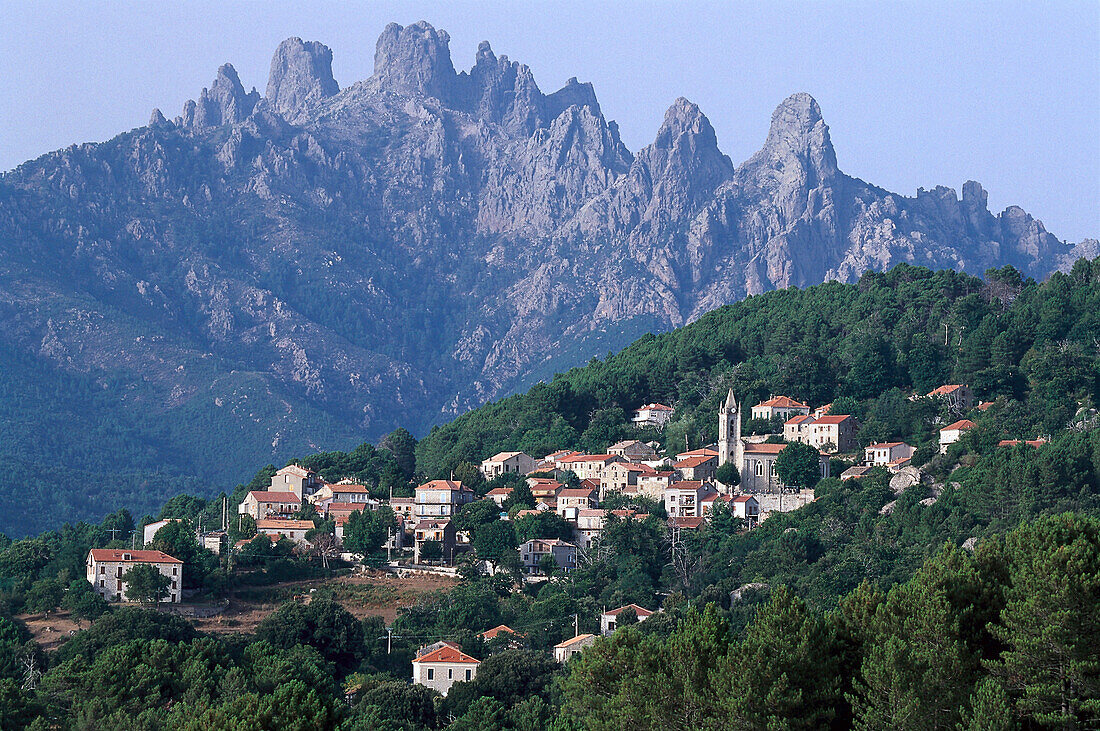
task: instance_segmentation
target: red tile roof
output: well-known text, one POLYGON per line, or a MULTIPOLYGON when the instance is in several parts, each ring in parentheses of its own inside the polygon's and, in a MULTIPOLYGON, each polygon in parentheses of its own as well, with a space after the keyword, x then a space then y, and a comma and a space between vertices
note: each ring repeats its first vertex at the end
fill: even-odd
POLYGON ((629 608, 633 608, 639 618, 647 617, 655 613, 635 604, 629 604, 618 608, 603 612, 603 615, 608 616, 618 616, 620 613, 629 608))
POLYGON ((310 530, 315 527, 313 522, 308 520, 276 519, 263 519, 255 521, 257 529, 267 529, 278 530, 282 529, 291 530, 310 530))
POLYGON ((929 392, 926 397, 949 395, 966 386, 959 384, 954 384, 952 385, 943 385, 929 392))
POLYGON ((757 405, 757 407, 790 408, 809 408, 807 404, 795 400, 785 396, 778 396, 762 402, 757 405))
MULTIPOLYGON (((1037 448, 1047 443, 1047 440, 1043 439, 1038 439, 1034 440, 1028 440, 1022 443, 1037 448)), ((1002 440, 998 442, 997 446, 1016 446, 1022 442, 1019 440, 1002 440)))
POLYGON ((716 459, 716 456, 695 456, 676 462, 673 466, 678 469, 692 469, 703 465, 716 459))
POLYGON ((908 446, 903 442, 889 442, 887 443, 874 443, 865 448, 867 449, 880 448, 891 448, 899 446, 908 446))
POLYGON ((499 487, 491 490, 486 493, 487 496, 500 495, 507 496, 511 494, 514 488, 504 487, 499 487))
POLYGON ((369 489, 365 486, 357 484, 335 484, 329 486, 333 493, 338 493, 340 492, 354 494, 369 494, 369 489))
POLYGON ((433 651, 415 658, 414 662, 460 663, 480 664, 480 661, 456 648, 449 645, 446 645, 433 651))
POLYGON ((807 420, 813 421, 814 417, 808 414, 803 415, 798 415, 791 418, 784 422, 785 425, 794 425, 799 424, 807 420))
POLYGON ((990 401, 980 402, 977 407, 980 411, 984 412, 994 405, 994 402, 990 401))
POLYGON ((733 498, 732 502, 739 503, 744 503, 754 499, 754 497, 750 495, 739 495, 733 498))
POLYGON ((684 459, 696 456, 712 456, 716 457, 719 456, 717 450, 708 448, 698 448, 700 449, 690 450, 676 455, 676 459, 684 459))
POLYGON ((585 642, 590 640, 594 641, 596 635, 585 633, 566 640, 554 646, 557 649, 563 649, 578 643, 585 642))
POLYGON ((978 425, 968 419, 962 419, 941 429, 940 431, 962 430, 973 429, 978 425))
POLYGON ((673 517, 668 519, 668 524, 677 528, 694 530, 702 526, 706 519, 702 517, 673 517))
POLYGON ((125 562, 148 563, 169 563, 182 564, 182 561, 158 550, 96 549, 91 549, 90 554, 92 559, 97 562, 125 562))
POLYGON ((618 455, 602 454, 594 455, 584 454, 580 454, 563 458, 557 461, 564 463, 589 462, 599 462, 618 461, 622 458, 618 455))
POLYGON ((418 486, 415 490, 447 490, 465 492, 472 492, 471 488, 464 486, 460 481, 444 480, 433 480, 418 486))
POLYGON ((671 484, 665 489, 693 490, 697 490, 701 489, 703 484, 702 481, 696 480, 682 480, 671 484))
POLYGON ((789 445, 785 444, 759 443, 750 443, 745 445, 744 449, 745 453, 770 454, 777 454, 789 445))
POLYGON ((557 496, 559 499, 564 498, 591 498, 596 491, 591 488, 564 488, 559 492, 557 496))
POLYGON ((302 499, 292 492, 253 491, 248 494, 252 496, 259 502, 299 503, 302 499))
POLYGON ((649 410, 652 411, 673 411, 673 407, 661 404, 656 403, 644 405, 636 410, 639 411, 649 410))
POLYGON ((490 640, 495 638, 502 633, 506 633, 518 636, 524 636, 506 625, 502 624, 477 635, 484 640, 490 640))
POLYGON ((831 424, 839 424, 845 421, 854 418, 850 415, 826 415, 818 419, 814 424, 822 424, 826 425, 831 424))

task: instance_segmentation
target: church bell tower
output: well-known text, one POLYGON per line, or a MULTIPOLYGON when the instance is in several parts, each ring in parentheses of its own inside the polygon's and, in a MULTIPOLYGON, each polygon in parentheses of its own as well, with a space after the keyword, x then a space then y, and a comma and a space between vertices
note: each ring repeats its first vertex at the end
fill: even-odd
POLYGON ((731 460, 740 472, 743 467, 744 451, 741 436, 741 412, 731 387, 724 403, 719 410, 719 438, 718 442, 719 466, 731 460))

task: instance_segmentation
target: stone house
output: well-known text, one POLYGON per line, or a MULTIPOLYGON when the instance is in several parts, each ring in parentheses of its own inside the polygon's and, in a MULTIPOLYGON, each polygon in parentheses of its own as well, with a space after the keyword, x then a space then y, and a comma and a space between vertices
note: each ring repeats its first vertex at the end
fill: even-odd
POLYGON ((888 467, 909 461, 915 452, 916 448, 903 442, 890 442, 886 443, 874 443, 865 448, 864 465, 880 465, 888 467))
POLYGON ((584 649, 592 645, 597 639, 596 635, 586 633, 577 635, 554 646, 553 650, 553 654, 555 661, 564 664, 573 656, 579 653, 584 649))
POLYGON ((428 519, 449 518, 458 512, 462 506, 472 501, 475 497, 473 491, 459 482, 451 480, 434 480, 419 486, 415 489, 415 504, 414 515, 420 519, 428 519))
POLYGON ((644 405, 635 411, 631 420, 635 426, 640 427, 653 426, 659 428, 663 428, 672 418, 674 414, 674 410, 671 406, 655 403, 644 405))
POLYGON ((657 456, 656 450, 648 444, 637 440, 625 440, 617 443, 606 450, 608 454, 620 456, 630 462, 652 459, 657 456))
POLYGON ((786 442, 796 442, 809 443, 810 433, 809 427, 817 420, 813 415, 804 414, 792 417, 785 422, 783 428, 783 437, 786 442))
POLYGON ((622 456, 606 454, 594 455, 582 454, 568 457, 559 460, 561 469, 573 471, 580 479, 602 479, 604 470, 612 463, 626 461, 622 456))
POLYGON ((127 588, 122 576, 136 565, 150 565, 171 581, 166 598, 160 601, 171 603, 180 603, 182 593, 183 561, 157 550, 91 549, 86 560, 86 579, 92 586, 94 591, 108 601, 130 601, 125 592, 127 588))
POLYGON ((760 504, 756 497, 749 495, 736 495, 729 501, 733 515, 745 521, 748 527, 752 528, 759 522, 760 516, 760 504))
POLYGON ((655 474, 655 470, 647 465, 631 462, 616 462, 608 465, 604 471, 601 483, 605 495, 607 491, 624 492, 628 487, 637 485, 640 476, 655 474))
POLYGON ((718 465, 718 456, 694 456, 679 461, 673 464, 673 469, 679 472, 683 479, 707 481, 714 479, 718 465))
POLYGON ((771 419, 779 417, 785 420, 798 415, 806 415, 810 413, 810 407, 806 404, 785 396, 779 396, 768 399, 751 408, 751 419, 771 419))
POLYGON ((400 518, 411 519, 415 517, 415 498, 409 497, 391 497, 388 502, 389 506, 396 516, 400 518))
POLYGON ((253 519, 258 520, 274 516, 290 516, 299 512, 301 508, 301 497, 293 492, 250 491, 239 506, 238 513, 250 515, 253 519))
POLYGON ((295 464, 291 464, 277 471, 271 478, 269 492, 292 492, 300 499, 311 496, 326 484, 322 478, 315 472, 295 464))
POLYGON ((634 609, 639 622, 643 621, 653 614, 653 612, 635 604, 629 604, 612 610, 601 613, 601 634, 607 636, 611 634, 615 631, 617 624, 619 615, 628 608, 634 609))
POLYGON ((637 477, 637 481, 636 486, 638 494, 652 499, 659 500, 663 499, 664 490, 675 481, 675 474, 670 470, 664 470, 651 473, 640 473, 637 477))
POLYGON ((852 415, 825 415, 813 421, 807 428, 809 440, 798 439, 824 452, 847 452, 856 448, 856 432, 858 428, 858 422, 852 415))
POLYGON ((546 554, 553 556, 559 571, 569 572, 576 568, 577 547, 570 543, 557 539, 532 539, 527 541, 520 546, 521 562, 525 572, 529 575, 537 575, 542 573, 541 561, 546 554))
POLYGON ((467 682, 473 680, 476 676, 480 661, 462 651, 458 644, 450 642, 443 642, 423 649, 412 662, 412 682, 436 690, 445 696, 455 682, 467 682))
POLYGON ((537 460, 522 452, 501 452, 482 462, 480 466, 480 470, 486 480, 491 480, 504 474, 519 474, 526 475, 535 470, 537 460))
POLYGON ((309 520, 279 519, 261 519, 256 521, 257 532, 268 536, 274 541, 286 538, 299 545, 304 545, 308 543, 305 536, 307 532, 314 529, 314 523, 309 520))
POLYGON ((937 398, 945 402, 951 410, 960 413, 970 410, 974 403, 973 391, 966 385, 962 384, 954 384, 941 386, 926 394, 925 398, 937 398))
POLYGON ((579 510, 599 507, 598 490, 588 487, 580 487, 578 488, 563 488, 557 493, 556 512, 564 518, 575 521, 579 510))
POLYGON ((438 542, 442 548, 442 560, 452 562, 457 548, 457 535, 455 527, 449 519, 422 519, 413 527, 414 541, 414 563, 420 563, 423 546, 428 541, 438 542))
POLYGON ((496 503, 499 507, 503 508, 504 503, 512 493, 513 488, 507 487, 500 487, 490 490, 485 497, 496 503))
POLYGON ((579 509, 574 520, 576 526, 575 533, 578 545, 586 550, 590 548, 603 530, 606 520, 606 514, 604 510, 593 508, 579 509))

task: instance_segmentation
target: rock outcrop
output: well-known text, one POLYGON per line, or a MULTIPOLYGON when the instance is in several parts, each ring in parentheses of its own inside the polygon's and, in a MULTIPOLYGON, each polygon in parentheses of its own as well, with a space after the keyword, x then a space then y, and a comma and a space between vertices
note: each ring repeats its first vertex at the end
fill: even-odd
POLYGON ((332 52, 328 47, 316 41, 305 42, 294 36, 282 42, 276 51, 272 61, 265 99, 273 110, 292 122, 313 105, 339 92, 339 87, 332 74, 332 52))

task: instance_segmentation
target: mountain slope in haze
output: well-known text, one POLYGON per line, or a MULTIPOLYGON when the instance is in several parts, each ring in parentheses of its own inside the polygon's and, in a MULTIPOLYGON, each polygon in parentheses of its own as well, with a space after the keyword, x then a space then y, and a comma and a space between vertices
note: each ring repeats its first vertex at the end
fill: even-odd
MULTIPOLYGON (((245 476, 260 462, 379 437, 399 424, 416 431, 652 332, 679 326, 720 305, 772 288, 857 279, 861 272, 905 262, 977 272, 1008 263, 1038 278, 1098 248, 1094 240, 1070 248, 1018 207, 993 215, 979 184, 899 196, 842 174, 817 102, 799 93, 780 104, 762 150, 739 167, 720 151, 713 128, 697 105, 676 99, 651 145, 632 155, 602 112, 592 86, 573 79, 552 94, 540 90, 530 69, 481 45, 469 71, 455 71, 446 33, 422 23, 387 26, 377 42, 374 76, 341 89, 331 72, 332 51, 318 42, 288 39, 276 50, 265 94, 245 90, 230 64, 172 121, 155 110, 149 124, 104 143, 70 147, 24 164, 0 179, 0 320, 19 382, 42 383, 66 373, 101 391, 92 421, 126 424, 128 439, 94 440, 81 428, 68 435, 74 453, 97 454, 127 470, 158 462, 166 475, 222 486, 245 476)), ((33 389, 14 403, 36 429, 47 423, 34 415, 57 404, 33 389)), ((19 442, 15 456, 40 466, 49 455, 38 443, 19 442)))

